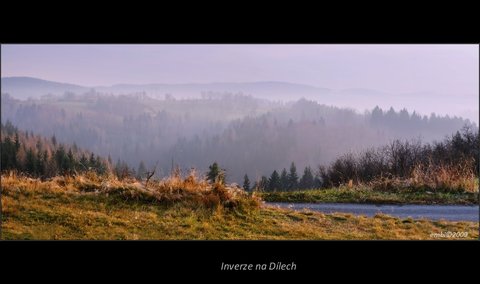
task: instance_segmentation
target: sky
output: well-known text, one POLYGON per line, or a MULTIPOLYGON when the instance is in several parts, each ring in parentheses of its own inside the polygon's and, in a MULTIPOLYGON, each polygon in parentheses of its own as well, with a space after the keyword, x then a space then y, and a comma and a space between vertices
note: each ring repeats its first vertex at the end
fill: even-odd
POLYGON ((197 83, 220 82, 283 81, 336 89, 353 88, 370 88, 390 92, 417 92, 421 91, 473 93, 478 93, 478 73, 479 50, 478 45, 304 45, 275 45, 2 45, 2 76, 25 76, 38 77, 43 79, 90 86, 124 83, 197 83))
POLYGON ((85 45, 1 45, 1 66, 2 76, 26 76, 93 87, 125 83, 195 83, 228 82, 277 81, 304 84, 337 90, 355 88, 371 89, 394 94, 419 93, 426 94, 430 93, 440 97, 470 99, 478 111, 479 71, 479 45, 455 45, 356 45, 352 44, 338 45, 324 44, 216 45, 85 45))

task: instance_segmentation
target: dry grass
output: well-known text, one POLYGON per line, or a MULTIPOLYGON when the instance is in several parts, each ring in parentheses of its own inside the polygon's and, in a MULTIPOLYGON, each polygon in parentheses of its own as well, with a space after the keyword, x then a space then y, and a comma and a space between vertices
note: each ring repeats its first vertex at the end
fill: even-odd
POLYGON ((13 173, 2 177, 2 185, 4 193, 19 193, 30 194, 38 192, 45 193, 60 193, 65 194, 69 193, 101 195, 119 197, 125 200, 132 200, 170 205, 177 203, 181 203, 186 206, 196 207, 215 208, 219 206, 226 208, 245 209, 259 207, 260 199, 254 195, 249 195, 240 188, 236 186, 224 185, 220 183, 210 183, 196 175, 195 171, 191 171, 184 179, 178 172, 160 181, 150 181, 147 187, 142 183, 134 179, 124 179, 120 181, 114 176, 99 176, 93 172, 75 176, 59 176, 43 182, 38 179, 34 179, 22 176, 17 176, 13 173))
POLYGON ((468 239, 478 238, 478 222, 455 222, 400 219, 382 215, 371 218, 346 214, 323 214, 317 212, 258 207, 258 198, 239 193, 237 189, 219 184, 208 184, 194 174, 185 177, 173 176, 161 181, 152 182, 147 188, 142 184, 134 180, 121 182, 113 178, 104 178, 93 175, 88 175, 73 177, 58 177, 44 182, 23 177, 2 176, 2 239, 187 239, 432 239, 432 233, 451 232, 468 232, 468 239))
POLYGON ((380 215, 373 217, 355 216, 348 214, 325 214, 308 211, 295 211, 287 209, 263 208, 241 212, 234 210, 226 210, 220 206, 214 210, 187 207, 181 204, 167 206, 122 200, 115 200, 104 195, 95 196, 82 194, 49 195, 37 192, 30 196, 8 194, 2 199, 3 208, 2 239, 100 239, 139 240, 154 239, 158 240, 183 239, 268 239, 272 240, 291 239, 433 239, 431 233, 452 232, 468 232, 468 239, 478 238, 478 223, 417 220, 393 218, 385 215, 380 215))
POLYGON ((382 176, 366 184, 366 185, 374 190, 386 192, 396 192, 404 190, 415 191, 447 192, 452 193, 471 193, 478 192, 478 186, 475 174, 470 163, 466 163, 450 165, 437 165, 431 163, 427 164, 420 164, 414 167, 409 178, 401 178, 390 176, 382 176))
POLYGON ((426 188, 435 191, 473 192, 478 191, 478 187, 476 187, 475 176, 473 169, 473 160, 471 161, 459 164, 447 165, 435 165, 432 163, 425 165, 420 164, 415 167, 412 173, 411 179, 412 186, 416 188, 426 188))
POLYGON ((184 177, 177 173, 163 180, 150 182, 148 186, 135 180, 119 180, 113 177, 104 177, 91 173, 80 176, 61 176, 45 181, 10 174, 2 176, 2 238, 7 239, 429 239, 432 233, 439 233, 445 231, 467 231, 469 238, 478 238, 478 223, 470 222, 434 222, 423 220, 403 220, 386 216, 378 216, 371 218, 346 214, 323 214, 315 212, 297 212, 291 210, 259 207, 260 199, 245 193, 239 188, 218 183, 210 184, 192 172, 184 177))

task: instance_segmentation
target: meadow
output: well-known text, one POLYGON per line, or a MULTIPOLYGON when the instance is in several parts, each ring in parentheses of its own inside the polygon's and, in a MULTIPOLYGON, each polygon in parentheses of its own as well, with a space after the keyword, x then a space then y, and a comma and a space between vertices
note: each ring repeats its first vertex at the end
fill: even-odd
POLYGON ((352 239, 376 240, 385 239, 432 239, 433 234, 440 234, 447 231, 456 232, 467 232, 469 239, 478 239, 478 222, 457 222, 404 219, 396 218, 386 215, 377 215, 373 217, 357 216, 349 214, 326 214, 310 211, 296 211, 265 206, 259 194, 247 193, 236 187, 219 183, 211 183, 199 178, 193 172, 184 177, 175 174, 161 181, 151 181, 147 184, 133 179, 120 180, 113 176, 101 176, 91 173, 75 176, 58 176, 45 181, 12 174, 2 175, 2 193, 1 198, 2 226, 1 239, 6 240, 224 240, 303 240, 352 239))

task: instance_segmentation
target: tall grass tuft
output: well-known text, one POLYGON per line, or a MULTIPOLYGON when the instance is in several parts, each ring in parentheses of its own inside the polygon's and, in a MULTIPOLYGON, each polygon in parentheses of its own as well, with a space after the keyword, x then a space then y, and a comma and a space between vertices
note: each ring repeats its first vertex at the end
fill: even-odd
POLYGON ((452 164, 445 164, 437 165, 433 163, 423 164, 419 164, 415 166, 412 172, 411 179, 412 187, 417 188, 424 188, 435 191, 452 192, 473 192, 478 190, 475 185, 475 179, 476 179, 473 166, 474 162, 473 160, 466 160, 462 163, 452 164))
POLYGON ((209 208, 214 209, 218 207, 229 209, 250 209, 259 207, 261 200, 258 196, 250 195, 238 186, 234 185, 225 185, 219 182, 211 183, 197 174, 195 170, 191 170, 184 178, 179 171, 173 171, 171 175, 163 179, 149 182, 148 186, 134 179, 126 179, 120 180, 112 175, 99 175, 93 172, 75 176, 59 176, 43 181, 22 176, 18 176, 10 174, 2 176, 2 189, 9 192, 22 191, 28 193, 37 191, 57 193, 65 193, 74 192, 82 194, 102 194, 108 196, 115 196, 125 200, 131 200, 168 205, 180 203, 187 206, 209 208))
POLYGON ((374 190, 393 192, 407 189, 415 191, 425 191, 459 193, 466 192, 478 192, 478 187, 476 184, 476 178, 473 165, 473 159, 465 162, 456 164, 436 164, 431 162, 425 163, 420 163, 414 166, 409 177, 405 178, 401 178, 390 175, 380 176, 367 184, 374 190))

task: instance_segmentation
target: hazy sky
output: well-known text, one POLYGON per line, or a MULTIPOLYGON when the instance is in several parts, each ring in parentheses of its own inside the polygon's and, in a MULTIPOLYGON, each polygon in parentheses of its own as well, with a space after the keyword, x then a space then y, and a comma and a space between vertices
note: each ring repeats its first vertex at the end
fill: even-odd
POLYGON ((354 88, 369 88, 393 93, 416 92, 434 92, 443 94, 467 96, 478 96, 479 64, 479 45, 2 45, 1 64, 2 76, 27 76, 88 86, 109 85, 119 83, 185 83, 267 81, 285 81, 335 89, 354 88))

